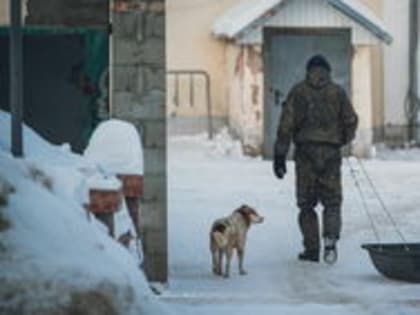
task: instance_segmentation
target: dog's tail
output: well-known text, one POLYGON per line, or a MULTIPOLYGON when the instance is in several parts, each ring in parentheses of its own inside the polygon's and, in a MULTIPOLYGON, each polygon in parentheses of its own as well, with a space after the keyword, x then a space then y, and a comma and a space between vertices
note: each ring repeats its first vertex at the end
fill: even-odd
POLYGON ((228 241, 226 236, 222 233, 218 231, 216 231, 212 233, 213 238, 219 248, 223 248, 227 246, 228 241))

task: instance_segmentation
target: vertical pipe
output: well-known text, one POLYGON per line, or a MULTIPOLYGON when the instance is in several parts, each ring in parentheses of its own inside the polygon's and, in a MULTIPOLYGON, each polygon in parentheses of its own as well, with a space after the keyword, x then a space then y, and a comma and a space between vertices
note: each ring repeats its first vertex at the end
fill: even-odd
POLYGON ((193 107, 194 107, 194 74, 192 73, 190 73, 189 80, 190 86, 189 90, 190 94, 190 106, 193 107))
POLYGON ((22 49, 23 45, 22 44, 21 7, 21 0, 10 0, 10 22, 11 24, 10 31, 10 106, 12 119, 11 146, 12 154, 16 157, 23 157, 22 123, 23 111, 23 84, 22 49))
POLYGON ((418 82, 417 64, 418 40, 418 36, 419 32, 418 29, 419 25, 418 16, 419 5, 417 0, 410 0, 409 35, 409 105, 409 139, 414 142, 418 143, 420 139, 417 131, 419 107, 418 82))
POLYGON ((179 107, 179 86, 180 88, 179 81, 179 74, 177 73, 175 73, 175 97, 174 95, 175 101, 175 106, 178 107, 179 107))
POLYGON ((210 140, 213 139, 214 130, 213 129, 213 119, 212 115, 213 115, 212 111, 211 94, 211 90, 210 77, 208 73, 204 71, 204 75, 206 83, 206 91, 207 105, 207 109, 208 121, 207 119, 208 125, 208 135, 210 140))
POLYGON ((113 23, 115 11, 115 7, 114 0, 109 0, 108 18, 109 24, 109 43, 108 47, 109 51, 108 56, 108 64, 109 68, 108 73, 109 73, 108 80, 108 102, 109 118, 114 118, 114 76, 115 70, 114 59, 114 41, 115 37, 113 33, 113 23))

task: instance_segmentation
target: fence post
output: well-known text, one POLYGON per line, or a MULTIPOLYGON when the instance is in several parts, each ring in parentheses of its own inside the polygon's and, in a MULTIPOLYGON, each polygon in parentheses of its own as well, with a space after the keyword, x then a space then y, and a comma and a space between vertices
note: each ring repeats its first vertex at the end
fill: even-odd
POLYGON ((212 138, 213 140, 213 127, 212 112, 211 93, 210 88, 211 90, 210 79, 210 78, 207 72, 204 72, 204 75, 206 79, 206 91, 207 103, 208 123, 208 133, 210 141, 212 138))
POLYGON ((23 73, 22 46, 21 5, 21 0, 10 0, 10 45, 9 49, 10 57, 10 106, 12 122, 11 127, 11 148, 12 154, 16 157, 23 157, 23 151, 22 127, 23 107, 23 73))

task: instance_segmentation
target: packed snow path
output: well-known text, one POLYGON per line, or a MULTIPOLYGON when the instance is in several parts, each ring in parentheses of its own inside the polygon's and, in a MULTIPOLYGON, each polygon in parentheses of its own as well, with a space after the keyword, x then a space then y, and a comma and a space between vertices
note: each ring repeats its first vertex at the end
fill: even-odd
MULTIPOLYGON (((301 239, 296 220, 297 211, 294 195, 294 164, 289 162, 286 180, 280 181, 273 177, 270 162, 244 157, 239 154, 238 145, 222 137, 212 142, 206 141, 204 137, 171 138, 169 144, 169 254, 170 272, 169 287, 161 297, 176 311, 186 314, 269 314, 418 314, 420 309, 420 286, 386 279, 377 273, 365 251, 360 248, 360 244, 375 240, 346 163, 343 164, 344 200, 343 213, 344 225, 337 264, 333 266, 299 262, 296 257, 301 248, 301 239), (248 275, 240 276, 237 270, 236 256, 232 263, 232 271, 230 279, 215 277, 211 272, 208 233, 213 220, 229 214, 243 203, 253 206, 267 219, 263 224, 251 227, 249 232, 245 263, 248 275)), ((420 154, 417 161, 372 160, 366 162, 366 167, 378 185, 378 189, 409 241, 420 241, 420 154)), ((377 222, 383 241, 400 241, 371 192, 367 190, 368 203, 377 222)), ((367 188, 366 182, 361 182, 367 188)))

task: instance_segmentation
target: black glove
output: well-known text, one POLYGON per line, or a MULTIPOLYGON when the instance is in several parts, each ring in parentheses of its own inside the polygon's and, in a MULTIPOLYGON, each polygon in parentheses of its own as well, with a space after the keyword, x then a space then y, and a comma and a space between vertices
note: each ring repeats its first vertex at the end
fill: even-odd
POLYGON ((282 179, 286 173, 287 172, 286 167, 286 160, 285 156, 277 155, 274 158, 273 165, 273 169, 275 174, 277 178, 282 179))

